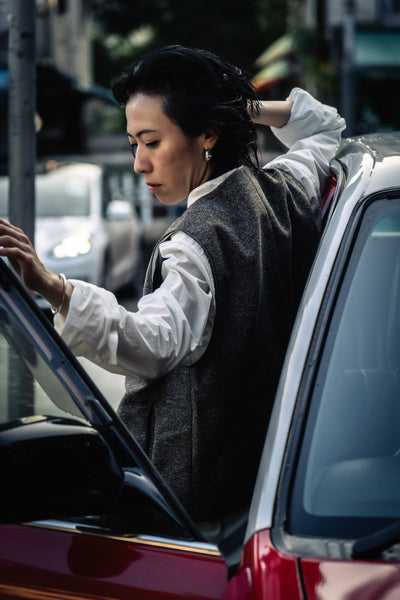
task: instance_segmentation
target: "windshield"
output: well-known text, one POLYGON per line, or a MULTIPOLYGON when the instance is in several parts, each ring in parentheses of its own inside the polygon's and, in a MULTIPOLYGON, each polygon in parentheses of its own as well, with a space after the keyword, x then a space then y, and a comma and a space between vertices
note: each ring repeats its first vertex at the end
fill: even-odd
MULTIPOLYGON (((44 218, 49 217, 85 217, 90 215, 90 179, 81 172, 77 172, 69 169, 59 169, 59 170, 36 176, 35 181, 35 190, 36 216, 44 218)), ((0 217, 8 217, 8 178, 3 176, 0 180, 0 217)))
POLYGON ((313 390, 309 413, 293 488, 290 512, 290 532, 295 534, 358 537, 400 517, 400 202, 396 200, 380 200, 373 203, 365 212, 336 301, 313 390))

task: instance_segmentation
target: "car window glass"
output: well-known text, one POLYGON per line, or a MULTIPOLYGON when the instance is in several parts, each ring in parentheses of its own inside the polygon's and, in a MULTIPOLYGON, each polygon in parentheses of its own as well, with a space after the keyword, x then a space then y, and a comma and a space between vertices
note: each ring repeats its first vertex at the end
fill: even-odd
POLYGON ((44 175, 37 175, 35 180, 36 186, 36 217, 62 217, 66 216, 83 217, 90 215, 90 180, 84 177, 83 174, 60 170, 44 175))
POLYGON ((24 330, 19 324, 7 311, 5 307, 0 307, 0 426, 12 420, 41 415, 52 416, 73 416, 84 417, 65 388, 60 382, 55 373, 51 370, 41 353, 32 343, 24 330))
POLYGON ((399 201, 382 201, 374 203, 366 210, 336 303, 313 392, 306 430, 292 496, 290 524, 292 532, 322 535, 358 535, 368 532, 376 521, 400 519, 400 206, 399 201))
MULTIPOLYGON (((49 217, 87 217, 90 213, 90 180, 81 173, 75 173, 61 169, 56 171, 44 174, 37 175, 35 179, 35 190, 36 216, 44 218, 49 217)), ((8 217, 8 202, 9 186, 7 177, 0 177, 0 217, 8 217)))

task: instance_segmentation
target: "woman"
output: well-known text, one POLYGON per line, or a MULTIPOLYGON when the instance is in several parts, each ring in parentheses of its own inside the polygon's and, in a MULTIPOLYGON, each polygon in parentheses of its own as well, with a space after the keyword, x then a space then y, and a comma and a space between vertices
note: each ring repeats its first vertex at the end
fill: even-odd
POLYGON ((134 169, 143 174, 150 191, 165 204, 176 204, 187 198, 187 209, 156 245, 147 271, 143 296, 135 313, 124 310, 110 293, 83 282, 65 280, 64 276, 51 273, 41 264, 24 232, 4 222, 0 222, 0 254, 17 263, 27 286, 43 295, 55 308, 55 325, 73 351, 112 371, 127 375, 126 392, 119 409, 120 415, 193 518, 206 521, 248 506, 280 371, 295 314, 319 238, 318 208, 329 171, 328 164, 337 149, 344 123, 333 108, 323 106, 302 90, 294 89, 287 101, 258 103, 252 87, 238 69, 209 52, 173 46, 154 51, 137 60, 113 87, 114 96, 125 107, 128 139, 135 159, 134 169), (273 161, 263 171, 257 167, 256 133, 251 118, 274 127, 273 131, 291 150, 273 161))

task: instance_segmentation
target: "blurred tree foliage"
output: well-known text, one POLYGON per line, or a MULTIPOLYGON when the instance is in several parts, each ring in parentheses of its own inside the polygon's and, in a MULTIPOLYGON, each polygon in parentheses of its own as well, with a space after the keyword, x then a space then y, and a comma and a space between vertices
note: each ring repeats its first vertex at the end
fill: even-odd
POLYGON ((254 61, 270 44, 285 33, 287 17, 286 0, 107 0, 91 0, 90 7, 94 14, 97 24, 94 45, 95 54, 94 58, 95 80, 99 84, 109 87, 112 82, 132 61, 135 57, 148 49, 170 44, 179 44, 191 47, 200 47, 215 51, 241 68, 250 76, 254 74, 254 61))

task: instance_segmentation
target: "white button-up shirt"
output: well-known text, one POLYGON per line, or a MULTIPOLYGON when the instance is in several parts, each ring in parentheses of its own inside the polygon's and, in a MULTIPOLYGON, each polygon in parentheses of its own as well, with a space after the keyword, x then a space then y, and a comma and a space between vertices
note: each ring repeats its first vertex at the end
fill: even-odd
MULTIPOLYGON (((210 265, 202 249, 196 241, 182 232, 176 232, 169 241, 162 242, 159 248, 162 259, 162 272, 163 282, 159 288, 139 300, 137 311, 131 312, 120 306, 112 293, 85 282, 71 280, 74 287, 66 319, 59 313, 55 318, 55 326, 76 356, 83 356, 112 372, 130 376, 152 378, 164 374, 183 361, 187 364, 195 363, 205 351, 211 337, 216 309, 213 278, 210 265)), ((345 123, 334 108, 321 104, 303 90, 295 88, 287 98, 294 101, 289 122, 282 129, 271 128, 275 135, 289 150, 268 163, 265 168, 278 168, 290 173, 303 185, 314 210, 319 211, 322 195, 329 176, 329 162, 336 152, 345 123)), ((220 185, 230 173, 225 173, 219 177, 208 181, 192 191, 187 200, 188 206, 220 185)))

